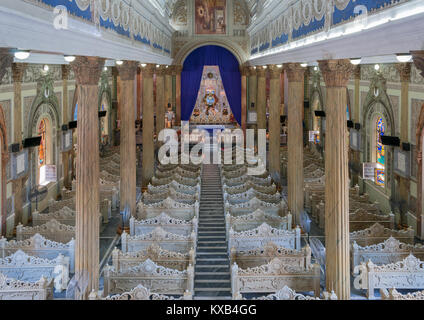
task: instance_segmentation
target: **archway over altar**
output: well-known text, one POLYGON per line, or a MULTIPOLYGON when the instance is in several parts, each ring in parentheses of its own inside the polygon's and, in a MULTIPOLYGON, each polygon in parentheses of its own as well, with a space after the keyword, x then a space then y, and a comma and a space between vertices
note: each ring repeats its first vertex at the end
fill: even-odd
POLYGON ((236 57, 228 50, 222 47, 213 45, 208 45, 196 49, 188 55, 184 62, 181 78, 181 119, 184 121, 189 121, 196 107, 196 112, 221 112, 223 116, 223 123, 227 121, 225 117, 227 113, 232 113, 235 121, 239 124, 241 123, 241 75, 239 69, 239 63, 236 57), (199 94, 204 96, 199 99, 199 94))

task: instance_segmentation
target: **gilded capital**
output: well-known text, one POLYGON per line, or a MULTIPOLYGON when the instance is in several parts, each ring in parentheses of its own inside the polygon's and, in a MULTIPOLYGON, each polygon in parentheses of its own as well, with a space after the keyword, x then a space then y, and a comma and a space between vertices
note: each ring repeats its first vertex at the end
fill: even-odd
POLYGON ((167 73, 167 69, 165 65, 160 65, 156 70, 156 75, 159 76, 163 76, 167 73))
POLYGON ((354 64, 353 66, 349 59, 339 59, 337 60, 324 60, 318 61, 320 68, 322 74, 327 87, 346 87, 349 80, 350 76, 354 69, 354 64))
POLYGON ((396 65, 396 69, 398 70, 400 77, 401 82, 410 82, 411 78, 411 63, 399 63, 397 64, 396 65))
POLYGON ((180 75, 183 69, 183 66, 181 65, 172 65, 171 67, 172 75, 177 76, 175 75, 180 75))
POLYGON ((291 82, 303 82, 306 70, 306 68, 302 67, 300 63, 285 63, 283 66, 284 70, 287 75, 288 81, 291 82))
POLYGON ((276 65, 269 65, 268 68, 269 74, 271 79, 279 79, 283 71, 283 68, 279 67, 276 65))
POLYGON ((122 81, 134 80, 135 77, 137 73, 137 69, 139 64, 137 61, 124 61, 122 65, 118 66, 117 67, 118 72, 120 77, 122 81))
POLYGON ((0 85, 6 72, 6 69, 12 65, 13 61, 13 56, 9 53, 9 49, 3 48, 1 48, 0 51, 0 85))
POLYGON ((25 70, 26 70, 27 66, 27 64, 25 63, 13 63, 12 66, 12 73, 13 81, 16 82, 22 82, 25 70))
POLYGON ((267 70, 267 66, 257 66, 256 70, 257 76, 262 78, 266 77, 267 70))
POLYGON ((354 68, 353 72, 354 74, 355 79, 359 79, 360 81, 361 75, 361 67, 360 65, 356 65, 354 68))
POLYGON ((245 66, 240 66, 240 72, 242 76, 249 76, 249 67, 245 66))
POLYGON ((145 77, 153 77, 156 71, 156 64, 146 64, 145 66, 141 68, 141 72, 144 78, 145 77))
POLYGON ((256 68, 257 70, 257 68, 253 66, 249 66, 251 67, 248 67, 249 71, 249 76, 256 76, 257 74, 256 68))
POLYGON ((63 65, 61 66, 62 68, 62 80, 66 80, 68 79, 71 68, 69 65, 63 65))
POLYGON ((424 78, 424 50, 420 50, 422 51, 411 51, 411 52, 415 66, 421 71, 421 76, 423 76, 424 78))
POLYGON ((98 85, 99 79, 104 65, 105 59, 97 57, 77 56, 75 60, 70 64, 73 70, 75 75, 77 84, 82 85, 98 85))

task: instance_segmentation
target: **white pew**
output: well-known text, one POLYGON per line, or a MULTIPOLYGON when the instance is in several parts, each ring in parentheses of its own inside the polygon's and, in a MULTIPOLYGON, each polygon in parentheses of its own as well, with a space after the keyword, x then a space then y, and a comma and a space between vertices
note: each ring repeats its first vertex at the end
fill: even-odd
POLYGON ((371 262, 362 263, 354 268, 354 275, 358 274, 354 280, 354 285, 355 289, 360 290, 362 289, 367 290, 367 295, 368 299, 374 299, 374 289, 388 289, 392 288, 405 289, 424 289, 424 262, 420 260, 411 254, 403 260, 390 264, 378 266, 371 262))
POLYGON ((164 267, 179 270, 185 270, 190 265, 195 265, 195 254, 193 249, 186 253, 175 252, 163 249, 158 244, 154 243, 143 250, 135 252, 127 252, 125 253, 115 247, 112 253, 112 264, 116 270, 120 271, 137 265, 148 259, 164 267))
POLYGON ((280 246, 290 249, 300 250, 301 247, 300 242, 301 238, 300 229, 298 226, 293 230, 290 231, 277 229, 273 228, 264 222, 263 224, 254 229, 240 232, 236 232, 231 228, 229 232, 229 242, 228 240, 229 252, 234 247, 238 251, 245 251, 264 247, 268 242, 272 242, 280 246))
POLYGON ((23 281, 7 277, 5 274, 0 273, 0 300, 53 300, 53 283, 52 279, 48 279, 42 276, 37 282, 31 282, 23 281))
POLYGON ((70 272, 74 274, 75 260, 75 240, 71 239, 68 243, 62 243, 49 240, 39 234, 36 234, 30 238, 21 241, 13 240, 7 241, 7 239, 2 237, 0 240, 0 258, 4 258, 20 250, 31 256, 43 258, 52 260, 60 254, 66 257, 69 257, 70 268, 70 272))
POLYGON ((187 270, 181 271, 163 267, 156 264, 148 258, 146 261, 136 266, 124 270, 118 271, 112 266, 106 266, 104 270, 104 294, 108 295, 112 293, 122 293, 131 289, 140 284, 159 294, 182 295, 187 291, 192 295, 194 291, 194 268, 190 265, 187 270))
POLYGON ((157 244, 161 247, 166 250, 179 252, 184 253, 188 253, 192 249, 196 250, 196 233, 192 232, 190 236, 184 236, 176 234, 171 233, 166 231, 160 227, 156 227, 152 232, 146 234, 131 236, 124 232, 121 236, 121 247, 123 252, 136 252, 142 250, 146 248, 153 243, 157 244))
POLYGON ((133 217, 130 218, 130 235, 132 236, 144 234, 151 232, 157 227, 161 227, 163 229, 168 232, 185 236, 189 236, 192 232, 197 233, 198 223, 197 217, 195 217, 190 221, 176 219, 172 217, 164 212, 161 213, 161 214, 153 218, 148 219, 144 220, 137 220, 133 217))

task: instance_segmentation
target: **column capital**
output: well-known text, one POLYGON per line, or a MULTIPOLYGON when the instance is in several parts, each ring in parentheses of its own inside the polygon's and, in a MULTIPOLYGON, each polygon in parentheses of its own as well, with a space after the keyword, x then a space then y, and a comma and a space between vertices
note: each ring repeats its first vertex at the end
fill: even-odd
POLYGON ((183 69, 183 66, 181 65, 172 65, 171 68, 172 75, 177 76, 175 75, 180 75, 183 69))
POLYGON ((354 68, 353 72, 354 74, 355 79, 359 79, 360 81, 361 75, 361 67, 360 65, 356 65, 354 68))
POLYGON ((62 68, 62 80, 66 80, 68 79, 71 68, 69 65, 63 65, 61 66, 62 68))
POLYGON ((83 56, 77 56, 75 60, 70 64, 75 74, 77 84, 82 85, 98 85, 99 80, 104 64, 105 60, 104 58, 83 56))
POLYGON ((354 68, 352 64, 349 59, 340 59, 338 60, 324 60, 318 61, 323 77, 327 87, 346 87, 354 68))
POLYGON ((13 63, 12 66, 12 73, 13 81, 16 82, 22 82, 24 73, 27 67, 27 64, 25 63, 13 63))
POLYGON ((279 79, 283 71, 283 68, 276 65, 268 65, 268 69, 269 73, 271 79, 279 79))
POLYGON ((266 77, 266 75, 268 67, 266 66, 257 66, 256 71, 258 77, 266 77))
POLYGON ((242 76, 249 76, 249 67, 247 66, 240 66, 240 72, 242 76))
POLYGON ((168 71, 169 68, 165 68, 167 67, 164 65, 160 65, 157 69, 156 67, 156 72, 157 76, 165 76, 165 75, 168 71))
POLYGON ((286 63, 284 64, 283 65, 284 71, 286 72, 288 80, 291 82, 303 82, 306 69, 305 67, 302 67, 300 63, 286 63))
POLYGON ((257 67, 253 66, 249 66, 248 68, 249 74, 249 76, 256 76, 257 74, 257 67))
POLYGON ((401 82, 410 82, 411 78, 411 63, 399 63, 395 65, 397 70, 399 73, 401 82))
POLYGON ((11 67, 11 66, 13 62, 13 56, 9 53, 9 49, 5 48, 0 48, 0 85, 6 72, 6 68, 11 67))
POLYGON ((145 66, 141 68, 141 72, 143 76, 149 77, 153 77, 156 71, 156 64, 146 64, 145 66))
POLYGON ((135 77, 137 73, 137 69, 139 64, 137 61, 124 61, 122 65, 116 67, 120 76, 121 80, 127 81, 130 80, 134 80, 135 77))
POLYGON ((424 78, 424 50, 420 50, 422 51, 411 51, 412 57, 413 55, 413 60, 416 67, 421 71, 421 74, 424 78))

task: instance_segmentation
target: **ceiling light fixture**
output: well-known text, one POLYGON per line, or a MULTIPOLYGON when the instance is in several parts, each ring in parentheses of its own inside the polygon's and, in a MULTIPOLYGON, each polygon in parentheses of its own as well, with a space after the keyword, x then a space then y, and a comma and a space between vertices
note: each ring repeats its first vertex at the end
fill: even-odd
POLYGON ((65 55, 64 58, 65 61, 71 63, 76 59, 76 57, 71 55, 65 55))
POLYGON ((49 71, 49 66, 48 65, 44 65, 43 68, 44 71, 47 72, 49 71))
POLYGON ((361 63, 362 59, 363 58, 351 58, 350 60, 351 64, 355 65, 359 65, 361 63))
POLYGON ((143 63, 142 62, 141 67, 143 67, 143 68, 147 66, 147 64, 143 63))
POLYGON ((381 70, 380 69, 380 65, 379 64, 375 64, 374 69, 377 71, 381 70))
POLYGON ((412 57, 412 55, 407 53, 403 53, 401 54, 396 54, 396 57, 398 61, 402 63, 406 63, 410 61, 411 61, 412 57))
POLYGON ((29 58, 30 54, 30 52, 25 50, 19 50, 14 53, 15 58, 19 59, 20 60, 24 60, 29 58))
POLYGON ((123 64, 123 61, 121 60, 117 60, 116 62, 116 66, 117 65, 119 66, 123 64))
POLYGON ((309 65, 306 63, 301 63, 301 65, 300 63, 301 67, 305 68, 309 65))

